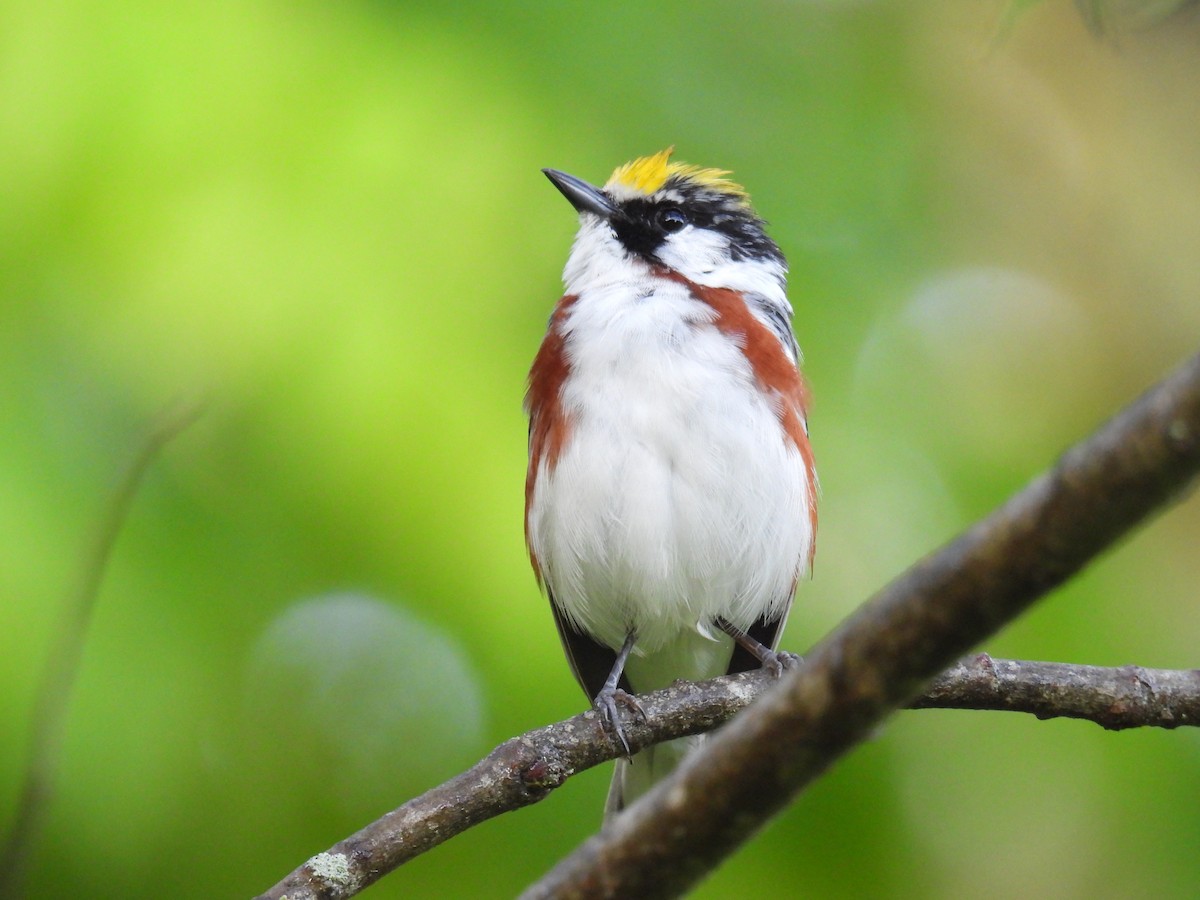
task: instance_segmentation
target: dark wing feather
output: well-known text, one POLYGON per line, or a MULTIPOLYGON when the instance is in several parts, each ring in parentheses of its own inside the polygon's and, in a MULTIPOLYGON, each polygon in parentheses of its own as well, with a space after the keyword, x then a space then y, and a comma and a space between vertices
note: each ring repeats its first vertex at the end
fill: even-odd
MULTIPOLYGON (((560 610, 548 588, 551 608, 563 648, 572 672, 589 699, 593 700, 601 691, 615 664, 617 655, 615 651, 575 628, 560 610)), ((634 692, 623 674, 618 686, 629 694, 634 692)))

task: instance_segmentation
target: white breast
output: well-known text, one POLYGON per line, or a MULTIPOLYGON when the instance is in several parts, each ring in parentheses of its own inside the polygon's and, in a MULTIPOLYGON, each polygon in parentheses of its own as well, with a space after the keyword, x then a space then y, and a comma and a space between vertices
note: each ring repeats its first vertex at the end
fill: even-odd
POLYGON ((581 628, 609 646, 619 647, 630 627, 637 630, 639 651, 652 652, 685 631, 702 630, 718 615, 745 629, 764 613, 782 613, 812 542, 804 460, 785 438, 772 402, 755 384, 748 362, 730 338, 712 326, 712 311, 677 283, 645 277, 596 285, 581 292, 565 323, 571 374, 564 388, 563 404, 573 428, 556 466, 540 471, 529 515, 530 542, 545 580, 563 611, 581 628))

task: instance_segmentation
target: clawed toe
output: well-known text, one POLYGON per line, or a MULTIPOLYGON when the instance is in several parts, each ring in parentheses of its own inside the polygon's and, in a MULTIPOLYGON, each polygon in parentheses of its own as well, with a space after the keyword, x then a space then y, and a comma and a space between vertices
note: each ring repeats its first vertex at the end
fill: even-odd
POLYGON ((786 671, 797 668, 803 659, 797 654, 787 651, 774 651, 763 661, 762 666, 771 676, 778 678, 786 671))
POLYGON ((631 748, 620 720, 617 709, 618 705, 624 707, 643 723, 646 719, 645 711, 635 696, 620 688, 605 689, 596 696, 594 703, 602 725, 620 744, 626 756, 631 755, 631 748))

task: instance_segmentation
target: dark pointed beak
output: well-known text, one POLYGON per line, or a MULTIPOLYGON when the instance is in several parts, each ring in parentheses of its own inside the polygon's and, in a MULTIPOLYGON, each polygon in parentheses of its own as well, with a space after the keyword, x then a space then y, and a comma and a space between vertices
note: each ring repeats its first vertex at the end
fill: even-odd
POLYGON ((557 170, 547 168, 542 170, 547 177, 579 212, 590 212, 608 220, 618 212, 617 208, 610 198, 598 188, 576 177, 557 170))

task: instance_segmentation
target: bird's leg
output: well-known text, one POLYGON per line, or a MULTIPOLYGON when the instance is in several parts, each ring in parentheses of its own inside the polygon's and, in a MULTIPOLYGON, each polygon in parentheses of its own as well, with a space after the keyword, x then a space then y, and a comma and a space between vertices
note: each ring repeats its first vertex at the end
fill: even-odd
POLYGON ((618 686, 628 658, 636 641, 636 633, 630 630, 617 656, 609 676, 594 700, 594 705, 605 728, 613 734, 623 747, 626 756, 630 755, 631 749, 617 715, 617 704, 624 706, 640 719, 645 720, 645 713, 635 697, 618 686))
POLYGON ((791 652, 773 650, 722 618, 716 620, 716 625, 731 637, 734 641, 758 660, 762 667, 775 677, 779 677, 783 671, 794 667, 801 661, 801 657, 791 652))

